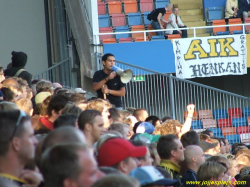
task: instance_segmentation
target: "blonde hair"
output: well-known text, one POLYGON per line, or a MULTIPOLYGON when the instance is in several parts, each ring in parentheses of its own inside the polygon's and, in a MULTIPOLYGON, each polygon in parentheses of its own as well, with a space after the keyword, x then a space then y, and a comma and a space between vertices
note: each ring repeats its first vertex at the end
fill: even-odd
POLYGON ((106 105, 107 108, 111 108, 112 106, 110 102, 106 100, 98 98, 98 99, 93 100, 89 101, 87 106, 86 109, 86 110, 89 109, 100 111, 102 113, 106 105))
MULTIPOLYGON (((222 165, 218 163, 214 162, 206 162, 202 164, 199 168, 197 173, 197 177, 200 182, 201 180, 201 184, 204 181, 210 181, 212 177, 213 178, 216 178, 217 180, 220 174, 225 172, 226 170, 226 168, 222 165)), ((210 186, 208 185, 202 185, 205 186, 210 186)))
POLYGON ((168 119, 170 120, 166 120, 160 127, 160 129, 156 129, 160 131, 160 135, 162 135, 173 134, 178 136, 176 128, 176 126, 182 126, 180 122, 178 120, 168 119))

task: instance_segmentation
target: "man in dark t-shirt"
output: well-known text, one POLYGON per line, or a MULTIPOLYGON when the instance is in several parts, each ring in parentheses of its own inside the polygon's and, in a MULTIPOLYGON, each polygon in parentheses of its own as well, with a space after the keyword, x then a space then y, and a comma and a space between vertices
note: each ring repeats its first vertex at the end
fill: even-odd
POLYGON ((93 90, 97 92, 98 96, 98 98, 104 98, 104 94, 106 94, 107 98, 110 102, 111 104, 115 105, 116 108, 118 108, 122 109, 123 106, 121 98, 125 95, 126 91, 125 86, 125 84, 121 82, 120 76, 116 76, 118 75, 116 73, 111 71, 111 67, 116 64, 115 63, 115 58, 113 54, 109 53, 108 53, 104 55, 103 54, 102 61, 104 69, 102 70, 96 71, 93 77, 93 82, 92 86, 93 90))
MULTIPOLYGON (((160 29, 164 29, 164 28, 161 22, 164 21, 162 22, 168 23, 172 22, 161 18, 166 14, 166 11, 171 11, 172 7, 172 4, 168 3, 170 4, 167 4, 165 8, 161 8, 155 9, 153 14, 152 17, 151 23, 152 27, 156 30, 160 29)), ((155 33, 158 35, 164 35, 164 31, 162 31, 160 32, 155 33)))

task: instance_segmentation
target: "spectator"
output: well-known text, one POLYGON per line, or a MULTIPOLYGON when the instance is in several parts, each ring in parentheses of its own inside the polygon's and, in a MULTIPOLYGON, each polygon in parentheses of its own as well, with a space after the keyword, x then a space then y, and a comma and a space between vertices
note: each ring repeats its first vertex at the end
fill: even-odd
POLYGON ((161 161, 160 166, 166 169, 170 174, 172 179, 178 180, 178 184, 177 184, 173 187, 177 187, 181 186, 181 182, 180 167, 178 164, 182 161, 184 160, 184 152, 185 148, 183 148, 182 144, 178 137, 174 135, 170 134, 160 137, 160 138, 157 145, 157 150, 161 159, 161 161))
POLYGON ((87 102, 85 94, 77 93, 73 93, 70 97, 71 101, 75 103, 76 106, 83 110, 85 110, 87 106, 87 102))
POLYGON ((239 172, 238 169, 238 164, 236 160, 234 155, 228 154, 223 155, 227 158, 230 163, 230 169, 229 167, 230 173, 230 179, 232 182, 232 183, 236 180, 235 177, 238 173, 239 172))
POLYGON ((111 124, 108 130, 112 130, 117 131, 122 134, 122 135, 125 139, 129 139, 130 135, 130 129, 128 125, 123 123, 114 123, 112 124, 111 124))
POLYGON ((13 77, 11 78, 17 81, 19 85, 19 89, 21 93, 19 96, 19 98, 26 98, 27 96, 27 88, 29 88, 26 80, 23 79, 18 77, 13 77))
POLYGON ((89 101, 86 109, 95 110, 96 110, 102 113, 102 115, 104 119, 104 126, 107 130, 110 125, 109 118, 108 120, 109 114, 110 116, 109 110, 112 106, 108 101, 101 99, 95 99, 97 100, 93 100, 89 101))
POLYGON ((46 187, 67 187, 71 186, 78 187, 90 187, 97 181, 105 175, 98 169, 96 162, 94 158, 90 152, 87 145, 83 144, 62 144, 53 147, 45 151, 42 156, 41 171, 44 177, 46 187))
POLYGON ((197 132, 193 131, 189 131, 185 133, 184 133, 181 138, 181 141, 184 148, 189 145, 199 145, 200 143, 199 136, 197 132))
POLYGON ((62 85, 60 83, 54 82, 53 84, 52 82, 53 89, 60 88, 62 88, 62 85))
POLYGON ((137 168, 132 171, 131 172, 129 175, 139 180, 140 184, 141 187, 160 187, 171 186, 178 182, 176 181, 178 180, 174 180, 167 178, 165 178, 155 167, 151 166, 142 166, 144 167, 137 168))
POLYGON ((209 184, 209 182, 214 181, 221 181, 225 180, 224 177, 224 173, 226 170, 226 168, 220 164, 215 162, 204 162, 200 167, 197 173, 197 176, 198 182, 199 180, 202 185, 202 186, 207 187, 215 187, 215 186, 219 187, 223 187, 223 186, 222 182, 220 185, 209 184))
POLYGON ((157 146, 156 145, 158 144, 154 143, 151 143, 148 148, 149 148, 150 153, 151 157, 153 160, 152 165, 155 166, 155 167, 160 165, 160 162, 161 160, 157 151, 157 146))
POLYGON ((238 0, 228 0, 226 1, 225 14, 225 18, 233 18, 238 17, 237 13, 238 9, 238 0))
POLYGON ((83 110, 78 107, 73 103, 68 103, 68 105, 67 103, 62 111, 62 114, 73 114, 79 117, 83 110))
POLYGON ((1 91, 3 95, 3 100, 5 101, 14 103, 18 98, 19 97, 16 97, 15 93, 12 91, 10 87, 3 87, 2 86, 1 91))
POLYGON ((145 133, 152 134, 153 133, 155 129, 153 125, 151 123, 147 122, 143 122, 141 123, 140 123, 136 129, 136 133, 145 133))
POLYGON ((5 76, 12 77, 20 77, 25 80, 26 80, 29 86, 30 87, 31 87, 31 83, 32 75, 24 68, 27 62, 27 54, 26 54, 23 52, 18 52, 12 51, 12 63, 11 61, 12 66, 11 68, 7 68, 4 72, 5 76))
MULTIPOLYGON (((155 9, 152 13, 151 23, 152 27, 156 30, 163 29, 165 28, 163 27, 162 22, 167 23, 167 24, 171 22, 172 21, 168 21, 164 19, 162 19, 164 15, 165 15, 167 11, 171 11, 172 7, 172 4, 168 3, 170 4, 167 4, 165 8, 161 8, 155 9)), ((164 37, 164 31, 160 31, 155 33, 158 35, 163 35, 164 37)))
POLYGON ((135 146, 145 146, 147 148, 147 152, 145 156, 141 157, 137 157, 137 158, 139 162, 138 167, 147 166, 152 166, 153 160, 150 154, 150 152, 147 144, 141 141, 131 141, 131 143, 135 146))
POLYGON ((4 71, 3 67, 0 66, 0 83, 2 83, 5 79, 4 71))
POLYGON ((110 108, 109 111, 110 114, 109 117, 110 124, 115 123, 122 123, 123 121, 122 115, 122 111, 117 109, 118 108, 110 108))
POLYGON ((236 185, 236 187, 249 187, 250 183, 250 175, 249 174, 245 176, 244 175, 241 179, 240 177, 239 184, 236 185))
POLYGON ((24 180, 22 177, 26 173, 32 171, 24 171, 24 167, 28 164, 34 159, 35 155, 35 146, 37 143, 32 126, 31 125, 30 117, 26 115, 23 111, 16 110, 14 111, 1 111, 0 114, 0 168, 1 174, 0 178, 6 178, 16 184, 20 186, 24 184, 30 183, 30 185, 34 185, 38 186, 41 181, 36 178, 37 177, 24 180))
POLYGON ((123 173, 118 170, 114 168, 110 167, 99 167, 99 168, 104 174, 108 175, 112 174, 110 175, 115 174, 121 174, 123 173))
POLYGON ((104 132, 103 134, 97 142, 96 147, 96 151, 98 152, 100 148, 103 144, 104 143, 110 139, 116 138, 120 137, 118 138, 123 138, 122 134, 117 131, 111 130, 104 132))
POLYGON ((98 96, 98 98, 100 98, 105 99, 104 95, 105 93, 108 100, 109 100, 111 104, 115 105, 115 107, 120 109, 121 110, 122 110, 123 104, 121 99, 124 95, 125 97, 126 91, 125 84, 121 82, 121 78, 116 73, 111 71, 112 66, 116 65, 115 64, 115 58, 113 54, 109 53, 106 54, 102 56, 102 61, 104 69, 102 70, 96 71, 93 77, 93 82, 92 86, 93 90, 97 92, 98 96))
POLYGON ((113 167, 119 170, 123 173, 125 174, 129 174, 132 170, 138 167, 138 162, 136 158, 145 156, 147 152, 147 150, 145 146, 136 147, 134 146, 128 141, 122 138, 112 138, 114 139, 110 139, 103 143, 99 149, 97 157, 97 159, 99 166, 104 166, 113 167))
POLYGON ((26 98, 23 98, 19 99, 19 100, 15 102, 19 110, 20 110, 24 111, 27 115, 32 116, 33 114, 33 108, 31 100, 26 98))
POLYGON ((104 177, 95 183, 92 187, 140 187, 139 182, 133 178, 132 177, 121 174, 113 174, 104 177))
POLYGON ((176 29, 174 30, 167 30, 166 32, 167 36, 169 34, 179 34, 183 37, 181 38, 187 38, 187 32, 186 28, 185 30, 179 30, 179 28, 184 28, 186 27, 182 21, 181 20, 179 15, 177 14, 179 14, 179 10, 178 6, 174 5, 173 8, 173 12, 169 17, 169 24, 167 24, 167 29, 176 29))
POLYGON ((77 128, 78 128, 78 116, 74 114, 63 114, 61 115, 55 120, 54 125, 54 129, 65 126, 71 126, 77 128))
POLYGON ((238 3, 239 9, 237 13, 238 15, 238 17, 243 17, 243 20, 246 20, 244 19, 250 17, 250 4, 248 0, 239 0, 238 3))
POLYGON ((210 143, 205 141, 201 141, 199 146, 201 147, 206 157, 209 157, 217 154, 217 152, 215 148, 218 144, 219 143, 210 143))
POLYGON ((147 119, 149 115, 148 114, 147 110, 143 109, 136 109, 133 114, 133 116, 135 116, 138 121, 145 121, 146 119, 146 117, 147 119))
POLYGON ((6 101, 2 101, 1 103, 0 101, 0 111, 5 111, 14 110, 18 110, 18 108, 16 104, 11 102, 6 101))
POLYGON ((225 138, 221 138, 221 139, 223 142, 225 146, 225 152, 226 154, 230 154, 230 147, 231 147, 227 139, 225 138))
POLYGON ((185 148, 184 155, 186 164, 187 166, 187 170, 185 174, 183 176, 182 181, 183 187, 194 187, 197 185, 192 185, 185 183, 188 181, 197 181, 197 172, 199 168, 205 161, 205 157, 203 153, 203 151, 199 146, 195 145, 190 145, 186 147, 185 148))
POLYGON ((86 110, 82 112, 78 119, 78 121, 79 129, 82 130, 86 138, 88 146, 92 148, 94 144, 98 141, 101 136, 106 130, 104 127, 104 120, 100 112, 95 110, 86 110))
POLYGON ((145 121, 151 123, 153 126, 154 124, 154 127, 158 125, 161 125, 161 121, 160 118, 159 118, 156 116, 149 116, 148 119, 147 117, 145 121))
POLYGON ((238 171, 242 171, 240 170, 245 167, 250 165, 250 155, 246 154, 242 153, 244 154, 242 154, 237 157, 236 156, 236 160, 238 164, 238 171))

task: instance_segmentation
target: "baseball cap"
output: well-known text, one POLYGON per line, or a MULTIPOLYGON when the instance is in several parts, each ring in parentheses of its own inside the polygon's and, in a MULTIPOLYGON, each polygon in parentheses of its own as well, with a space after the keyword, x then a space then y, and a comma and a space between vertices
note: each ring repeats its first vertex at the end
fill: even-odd
POLYGON ((200 145, 199 145, 205 153, 208 149, 214 148, 219 144, 217 143, 211 143, 204 141, 200 141, 200 145))
POLYGON ((167 186, 175 184, 177 181, 178 180, 167 179, 169 178, 164 178, 164 177, 155 167, 151 166, 141 166, 143 167, 139 167, 131 171, 129 175, 132 177, 136 178, 140 183, 141 186, 148 185, 148 184, 157 185, 162 185, 167 186))
POLYGON ((86 94, 85 93, 87 92, 81 88, 75 88, 75 92, 78 93, 86 94))
POLYGON ((137 140, 147 143, 151 143, 158 142, 158 141, 161 136, 162 135, 154 135, 146 133, 141 133, 143 134, 134 134, 136 135, 131 137, 132 140, 136 140, 137 142, 137 140))
POLYGON ((131 143, 127 140, 122 138, 115 138, 108 140, 102 144, 98 152, 97 159, 99 166, 112 166, 119 163, 120 162, 129 157, 141 157, 145 156, 147 152, 147 148, 144 146, 140 146, 136 147, 131 143))
POLYGON ((35 97, 35 102, 36 104, 40 104, 49 96, 51 96, 51 93, 49 92, 42 92, 38 93, 35 97))
POLYGON ((137 133, 150 133, 154 132, 155 128, 151 123, 147 122, 143 122, 137 127, 136 132, 137 133))

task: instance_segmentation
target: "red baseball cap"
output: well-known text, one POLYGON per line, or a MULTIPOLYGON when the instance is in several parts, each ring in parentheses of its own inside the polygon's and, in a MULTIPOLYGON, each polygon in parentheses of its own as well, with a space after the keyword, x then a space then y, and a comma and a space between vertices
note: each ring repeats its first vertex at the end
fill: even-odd
POLYGON ((99 166, 112 166, 119 163, 120 162, 129 157, 142 157, 146 155, 147 149, 145 146, 138 146, 136 147, 131 143, 127 140, 122 138, 115 138, 107 141, 101 146, 98 152, 97 159, 99 166))

